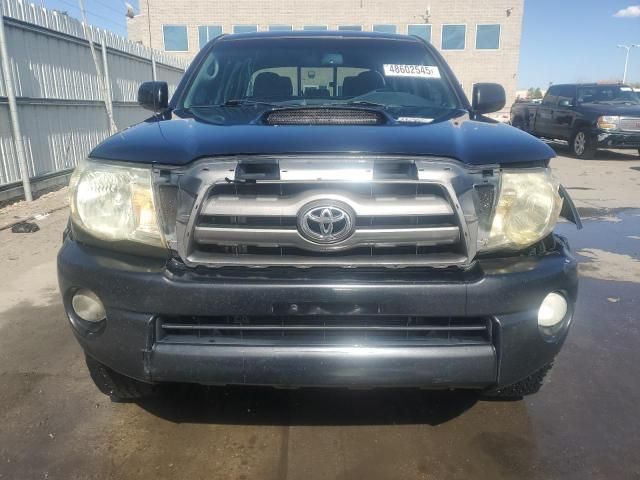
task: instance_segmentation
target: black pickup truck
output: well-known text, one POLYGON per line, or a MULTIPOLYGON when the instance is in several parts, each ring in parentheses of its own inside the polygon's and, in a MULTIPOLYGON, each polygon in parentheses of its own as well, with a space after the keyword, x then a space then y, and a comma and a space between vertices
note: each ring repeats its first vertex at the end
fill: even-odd
POLYGON ((544 97, 541 104, 523 103, 514 103, 511 109, 511 124, 536 136, 551 139, 568 141, 574 155, 579 158, 593 158, 598 148, 635 149, 640 152, 640 96, 631 87, 621 84, 565 84, 551 86, 544 97))
POLYGON ((189 382, 214 385, 241 384, 277 386, 471 388, 507 397, 537 392, 572 323, 577 287, 576 263, 565 240, 552 232, 560 214, 579 223, 575 209, 548 167, 554 150, 526 133, 482 116, 505 106, 505 92, 498 84, 476 84, 471 103, 439 53, 421 38, 368 32, 262 32, 218 37, 200 51, 169 102, 166 82, 148 82, 139 87, 139 102, 156 115, 105 140, 76 168, 71 181, 71 218, 58 259, 59 284, 72 330, 85 351, 91 376, 102 391, 117 398, 137 398, 163 382, 189 382))

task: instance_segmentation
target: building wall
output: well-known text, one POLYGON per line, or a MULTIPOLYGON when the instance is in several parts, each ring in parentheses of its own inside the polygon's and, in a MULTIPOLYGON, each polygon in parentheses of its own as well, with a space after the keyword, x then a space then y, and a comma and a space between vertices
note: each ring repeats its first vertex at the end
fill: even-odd
POLYGON ((371 31, 374 24, 393 24, 397 26, 397 33, 407 34, 407 25, 429 23, 432 27, 432 43, 441 51, 469 95, 475 82, 498 82, 504 86, 508 97, 507 106, 515 99, 524 0, 322 0, 140 0, 140 14, 128 21, 129 38, 149 46, 149 36, 153 48, 164 50, 163 25, 187 25, 189 51, 170 53, 188 59, 193 58, 199 49, 198 25, 222 25, 224 33, 232 33, 234 25, 258 25, 258 30, 267 30, 269 25, 291 25, 295 31, 306 25, 327 25, 329 30, 336 30, 339 25, 362 25, 364 31, 371 31), (477 24, 501 24, 500 48, 496 50, 481 50, 474 48, 477 24), (441 50, 441 30, 443 24, 466 24, 466 45, 464 50, 441 50), (146 15, 149 5, 150 23, 146 15), (429 17, 426 23, 427 7, 429 17))

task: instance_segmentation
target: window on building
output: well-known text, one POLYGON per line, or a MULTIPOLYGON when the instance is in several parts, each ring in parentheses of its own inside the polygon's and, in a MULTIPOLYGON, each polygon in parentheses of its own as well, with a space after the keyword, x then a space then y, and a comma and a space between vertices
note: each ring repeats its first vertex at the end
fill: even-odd
POLYGON ((382 33, 395 34, 397 30, 396 25, 386 24, 377 24, 373 25, 373 31, 382 33))
POLYGON ((292 31, 292 26, 290 25, 269 25, 269 28, 268 26, 269 31, 292 31))
POLYGON ((408 25, 408 35, 412 35, 420 37, 429 42, 431 42, 431 25, 423 24, 414 24, 412 25, 408 25))
POLYGON ((358 25, 341 25, 337 27, 339 31, 362 31, 362 26, 358 25))
POLYGON ((233 28, 233 32, 236 33, 247 33, 256 32, 257 30, 257 25, 234 25, 233 28))
POLYGON ((477 25, 476 34, 476 49, 499 49, 500 43, 501 26, 498 24, 493 25, 477 25))
POLYGON ((327 26, 325 25, 305 25, 304 27, 303 25, 303 30, 308 31, 325 31, 327 30, 327 26))
POLYGON ((222 34, 222 26, 198 26, 199 43, 199 47, 202 48, 211 40, 222 34))
POLYGON ((168 51, 185 52, 189 50, 188 40, 187 27, 183 25, 163 25, 164 50, 168 51))
POLYGON ((444 50, 463 50, 465 47, 466 25, 443 25, 442 30, 442 39, 441 48, 444 50))

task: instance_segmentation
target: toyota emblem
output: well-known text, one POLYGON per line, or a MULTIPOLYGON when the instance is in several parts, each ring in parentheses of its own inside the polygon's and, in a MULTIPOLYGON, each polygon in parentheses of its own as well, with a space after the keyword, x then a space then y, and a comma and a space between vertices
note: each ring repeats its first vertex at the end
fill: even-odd
POLYGON ((327 244, 337 243, 351 236, 354 230, 354 221, 355 215, 351 209, 345 205, 329 201, 320 201, 306 206, 301 209, 298 215, 298 226, 300 234, 308 240, 318 243, 327 244))

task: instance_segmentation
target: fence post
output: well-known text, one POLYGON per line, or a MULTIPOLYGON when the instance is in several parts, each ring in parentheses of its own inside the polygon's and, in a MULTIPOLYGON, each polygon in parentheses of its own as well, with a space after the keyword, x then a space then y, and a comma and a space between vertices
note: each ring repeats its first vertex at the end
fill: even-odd
POLYGON ((155 81, 157 80, 157 70, 155 57, 153 49, 150 49, 151 53, 152 76, 152 80, 155 81))
POLYGON ((1 3, 0 5, 0 50, 1 64, 5 88, 8 100, 12 131, 16 154, 18 161, 26 201, 30 202, 33 200, 25 151, 19 121, 13 79, 9 61, 4 25, 4 16, 1 3))
POLYGON ((101 40, 102 66, 103 66, 102 71, 104 79, 105 95, 105 101, 106 107, 109 113, 109 117, 114 120, 110 126, 111 133, 115 133, 114 128, 114 124, 115 120, 113 112, 113 99, 110 78, 108 66, 107 55, 107 50, 104 35, 102 35, 101 40))

